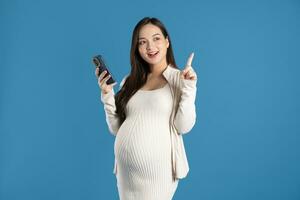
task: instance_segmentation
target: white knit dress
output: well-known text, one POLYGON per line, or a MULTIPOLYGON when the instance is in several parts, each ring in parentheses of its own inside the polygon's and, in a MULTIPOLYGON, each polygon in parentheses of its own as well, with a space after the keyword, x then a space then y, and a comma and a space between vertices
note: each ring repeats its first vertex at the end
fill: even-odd
POLYGON ((171 157, 171 147, 169 123, 172 106, 172 97, 168 82, 164 87, 153 90, 138 90, 131 98, 128 102, 126 109, 126 119, 122 124, 117 133, 114 145, 114 152, 117 163, 117 184, 120 200, 171 200, 178 186, 178 178, 175 182, 172 180, 171 157))

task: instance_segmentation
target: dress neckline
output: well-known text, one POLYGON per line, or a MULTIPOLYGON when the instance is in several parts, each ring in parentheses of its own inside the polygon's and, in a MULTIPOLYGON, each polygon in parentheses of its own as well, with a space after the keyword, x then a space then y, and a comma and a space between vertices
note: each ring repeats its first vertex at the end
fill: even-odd
POLYGON ((144 90, 140 89, 137 91, 146 92, 154 92, 165 88, 168 84, 167 82, 164 86, 156 89, 150 90, 144 90))

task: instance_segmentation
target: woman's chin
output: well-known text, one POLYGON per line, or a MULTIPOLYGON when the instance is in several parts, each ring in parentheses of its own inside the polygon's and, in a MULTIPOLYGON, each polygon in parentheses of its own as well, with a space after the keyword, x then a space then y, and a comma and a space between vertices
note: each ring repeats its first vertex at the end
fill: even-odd
POLYGON ((147 63, 151 65, 155 65, 160 63, 162 59, 157 58, 155 59, 149 59, 148 58, 147 63))

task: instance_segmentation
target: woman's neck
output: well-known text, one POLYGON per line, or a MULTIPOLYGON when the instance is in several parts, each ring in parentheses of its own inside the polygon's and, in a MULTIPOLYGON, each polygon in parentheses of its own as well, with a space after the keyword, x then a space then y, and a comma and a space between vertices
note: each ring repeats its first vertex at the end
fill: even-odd
POLYGON ((152 71, 148 74, 153 77, 158 77, 162 75, 163 71, 167 68, 168 64, 166 61, 163 62, 156 65, 150 65, 150 71, 152 71))

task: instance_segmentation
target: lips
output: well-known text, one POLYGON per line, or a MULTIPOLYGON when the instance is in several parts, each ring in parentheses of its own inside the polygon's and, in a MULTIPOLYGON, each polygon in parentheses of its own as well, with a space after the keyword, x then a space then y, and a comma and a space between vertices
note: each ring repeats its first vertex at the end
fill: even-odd
POLYGON ((150 57, 153 57, 157 55, 159 51, 155 51, 157 52, 150 52, 146 54, 150 57))

